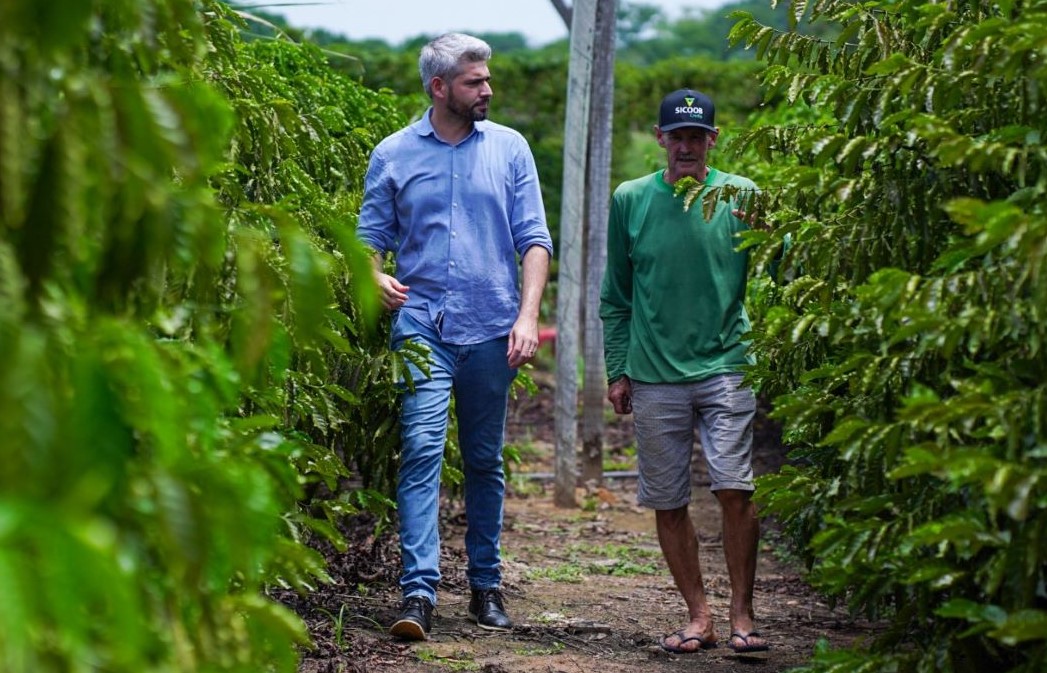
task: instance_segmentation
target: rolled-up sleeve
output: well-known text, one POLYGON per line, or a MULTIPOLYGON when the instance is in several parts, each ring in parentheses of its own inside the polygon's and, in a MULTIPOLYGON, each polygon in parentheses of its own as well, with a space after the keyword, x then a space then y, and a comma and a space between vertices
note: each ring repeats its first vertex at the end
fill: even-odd
POLYGON ((553 253, 553 243, 546 223, 544 205, 541 193, 539 177, 534 159, 529 147, 524 139, 520 138, 518 150, 513 158, 514 188, 510 218, 514 247, 521 258, 529 248, 535 245, 545 248, 551 257, 553 253))

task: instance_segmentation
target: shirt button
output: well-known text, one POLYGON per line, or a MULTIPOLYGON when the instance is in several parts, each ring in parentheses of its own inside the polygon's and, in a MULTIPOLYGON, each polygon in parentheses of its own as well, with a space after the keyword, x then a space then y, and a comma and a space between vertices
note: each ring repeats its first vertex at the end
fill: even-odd
POLYGON ((454 267, 456 265, 454 261, 451 261, 450 264, 451 267, 454 267))
POLYGON ((456 203, 454 203, 452 204, 453 208, 457 208, 458 206, 458 204, 456 203))

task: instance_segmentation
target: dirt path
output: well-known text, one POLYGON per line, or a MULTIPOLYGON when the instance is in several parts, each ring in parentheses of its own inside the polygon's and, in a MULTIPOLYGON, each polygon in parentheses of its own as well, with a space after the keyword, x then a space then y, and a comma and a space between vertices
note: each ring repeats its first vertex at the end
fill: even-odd
MULTIPOLYGON (((676 671, 781 672, 806 662, 819 638, 838 646, 871 634, 870 626, 850 621, 842 610, 832 610, 806 586, 796 571, 777 559, 774 526, 765 524, 754 599, 758 626, 773 648, 763 657, 741 657, 724 646, 694 654, 670 655, 657 646, 661 636, 682 627, 687 615, 658 550, 652 512, 636 507, 634 478, 610 479, 604 488, 579 493, 583 508, 571 511, 552 506, 551 482, 521 476, 521 471, 546 472, 551 456, 548 390, 544 395, 515 403, 508 435, 525 459, 512 482, 503 537, 506 604, 517 625, 510 634, 484 633, 468 621, 462 513, 452 503, 443 507, 443 584, 430 641, 406 644, 391 640, 383 628, 395 618, 395 578, 399 567, 394 537, 358 537, 347 555, 329 555, 336 584, 307 597, 282 596, 307 620, 317 648, 303 655, 302 673, 481 671, 488 673, 654 673, 676 671)), ((728 586, 720 536, 719 510, 699 467, 695 472, 692 514, 699 532, 706 585, 721 641, 726 643, 728 586)), ((629 467, 632 428, 626 418, 611 429, 608 456, 618 465, 629 467)), ((776 469, 782 459, 778 443, 765 437, 757 448, 757 471, 776 469)))

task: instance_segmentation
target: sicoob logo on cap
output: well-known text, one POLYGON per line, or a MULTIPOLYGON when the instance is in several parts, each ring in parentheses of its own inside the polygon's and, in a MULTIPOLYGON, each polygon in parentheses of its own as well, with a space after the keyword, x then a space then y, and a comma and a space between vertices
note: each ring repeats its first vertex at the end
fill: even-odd
POLYGON ((714 107, 711 99, 699 92, 687 89, 673 92, 664 98, 660 109, 659 126, 663 132, 687 126, 695 126, 709 130, 715 131, 714 120, 714 107))

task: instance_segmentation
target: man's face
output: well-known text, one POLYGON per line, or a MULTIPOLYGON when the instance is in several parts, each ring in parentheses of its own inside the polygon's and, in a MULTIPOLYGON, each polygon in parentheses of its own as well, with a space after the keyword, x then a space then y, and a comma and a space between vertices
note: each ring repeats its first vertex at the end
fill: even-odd
POLYGON ((446 88, 447 96, 446 102, 448 110, 460 118, 470 121, 481 121, 487 118, 490 100, 493 94, 490 84, 491 76, 486 63, 478 62, 466 64, 461 72, 451 80, 450 85, 446 88))
POLYGON ((700 180, 704 179, 708 149, 715 144, 716 135, 704 129, 697 127, 683 127, 666 132, 656 129, 658 143, 667 151, 668 173, 669 181, 674 182, 681 177, 690 176, 700 180))

